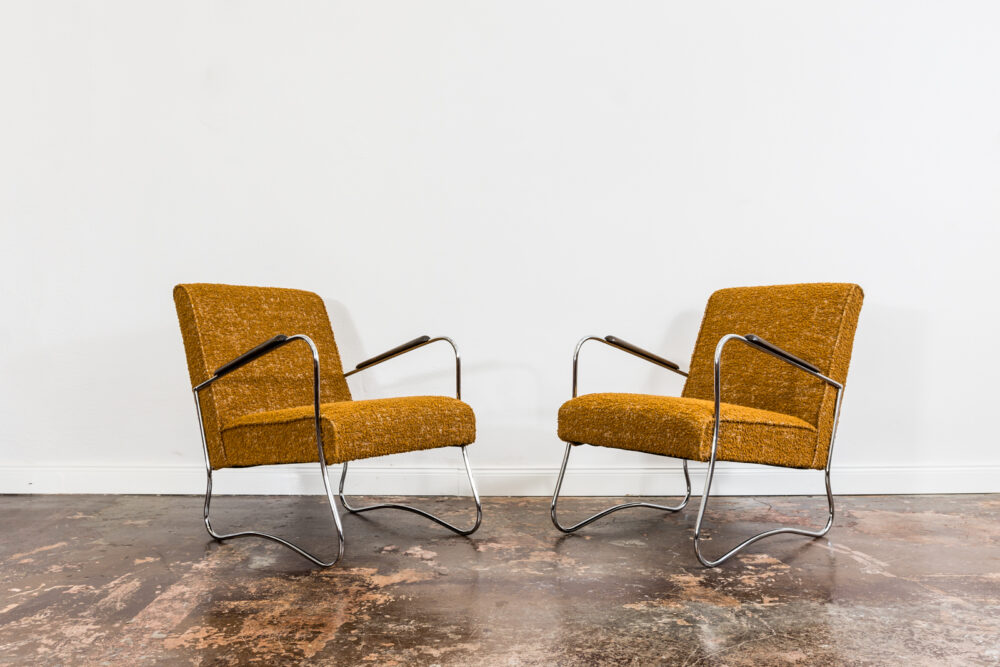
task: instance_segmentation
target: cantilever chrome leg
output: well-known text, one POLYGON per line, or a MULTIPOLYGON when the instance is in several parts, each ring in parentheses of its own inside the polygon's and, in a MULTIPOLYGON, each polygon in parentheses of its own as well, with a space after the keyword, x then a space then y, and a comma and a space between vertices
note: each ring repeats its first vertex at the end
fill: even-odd
POLYGON ((328 502, 333 516, 338 539, 338 548, 337 555, 332 561, 325 561, 289 541, 271 534, 255 531, 244 531, 226 534, 216 532, 211 525, 210 516, 210 508, 212 492, 212 468, 209 457, 198 392, 196 388, 194 395, 207 472, 207 485, 203 515, 205 527, 213 538, 220 541, 228 539, 244 537, 259 537, 274 541, 285 546, 321 567, 331 567, 340 561, 344 554, 345 540, 342 524, 336 506, 327 466, 323 451, 320 427, 317 421, 317 437, 320 467, 328 502))
POLYGON ((825 467, 825 484, 828 506, 828 518, 824 527, 816 531, 785 527, 762 532, 743 541, 715 560, 708 559, 701 552, 701 532, 713 479, 718 450, 721 406, 720 389, 720 360, 723 347, 731 336, 727 336, 720 340, 716 350, 714 366, 715 396, 713 437, 705 487, 697 518, 694 535, 694 548, 697 559, 706 567, 718 566, 746 547, 757 541, 774 535, 786 533, 795 534, 816 538, 827 534, 834 522, 835 510, 830 478, 833 448, 838 424, 843 394, 843 386, 839 383, 825 378, 837 391, 832 429, 828 449, 827 461, 825 467))
POLYGON ((821 537, 827 534, 833 524, 835 514, 834 501, 831 488, 829 467, 825 472, 825 479, 828 508, 828 518, 826 524, 821 530, 815 531, 789 527, 774 529, 757 534, 743 541, 720 557, 714 560, 707 559, 701 552, 701 533, 705 511, 707 506, 715 465, 715 457, 713 456, 709 463, 705 490, 703 494, 697 519, 694 537, 694 547, 697 558, 705 567, 715 567, 721 564, 754 542, 774 535, 786 533, 795 534, 811 537, 821 537))
POLYGON ((471 470, 465 444, 461 448, 465 468, 472 490, 476 508, 476 519, 474 525, 468 529, 463 529, 455 526, 426 511, 407 505, 389 503, 372 505, 363 507, 352 507, 348 502, 344 493, 344 489, 348 468, 348 463, 344 462, 339 487, 339 497, 344 508, 352 513, 358 513, 380 509, 398 509, 418 514, 460 535, 469 535, 473 533, 480 527, 482 520, 482 509, 480 497, 471 470))
POLYGON ((256 531, 243 531, 235 533, 224 534, 216 532, 213 528, 210 521, 210 508, 212 488, 212 470, 208 470, 206 494, 204 508, 204 523, 209 534, 218 541, 234 538, 245 537, 258 537, 268 539, 280 543, 321 567, 331 567, 341 560, 344 553, 345 540, 342 526, 329 483, 326 466, 322 465, 324 480, 327 487, 327 496, 331 509, 338 537, 338 550, 337 555, 332 561, 325 561, 307 551, 293 543, 274 535, 256 531))
POLYGON ((565 533, 571 533, 607 515, 620 510, 637 507, 655 509, 663 511, 674 512, 680 511, 688 504, 691 494, 691 484, 687 461, 683 460, 683 467, 686 483, 686 493, 682 502, 676 506, 666 506, 643 502, 633 502, 616 505, 571 526, 566 527, 560 524, 557 517, 557 504, 562 483, 564 478, 571 449, 580 443, 567 442, 566 448, 550 507, 550 518, 557 529, 565 533))

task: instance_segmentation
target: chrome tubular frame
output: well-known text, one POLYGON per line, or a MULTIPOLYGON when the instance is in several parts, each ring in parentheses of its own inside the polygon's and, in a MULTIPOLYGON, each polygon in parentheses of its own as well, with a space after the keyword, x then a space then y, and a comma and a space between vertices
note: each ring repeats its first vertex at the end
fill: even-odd
POLYGON ((714 421, 713 436, 704 492, 697 518, 694 537, 694 547, 697 558, 706 567, 718 566, 746 547, 761 539, 783 533, 791 533, 815 538, 823 536, 829 531, 833 524, 835 511, 830 479, 830 470, 834 441, 838 425, 843 391, 843 385, 824 375, 784 357, 752 343, 743 336, 735 334, 729 334, 722 337, 716 347, 714 358, 714 421), (721 357, 726 344, 734 340, 739 340, 753 348, 771 355, 833 386, 837 392, 833 423, 825 468, 825 483, 828 505, 828 519, 822 530, 812 531, 795 528, 779 528, 763 532, 746 539, 715 560, 708 559, 702 554, 700 542, 704 517, 709 497, 716 463, 719 438, 721 398, 721 357))
POLYGON ((440 336, 428 340, 420 344, 379 360, 363 367, 352 370, 344 374, 345 378, 374 367, 390 360, 421 348, 436 342, 443 341, 448 343, 452 348, 455 354, 456 372, 456 399, 461 400, 461 360, 457 346, 452 339, 448 337, 440 336))
MULTIPOLYGON (((460 535, 466 536, 472 534, 480 527, 482 520, 482 506, 478 490, 471 469, 465 444, 460 447, 465 468, 472 491, 476 509, 476 518, 472 527, 468 529, 462 529, 424 510, 403 504, 386 503, 360 507, 352 507, 345 496, 344 490, 348 469, 348 463, 344 461, 338 491, 342 506, 351 513, 360 513, 380 509, 396 509, 411 512, 424 517, 460 535)), ((439 341, 447 342, 453 349, 455 356, 456 378, 456 399, 461 399, 461 361, 457 346, 452 339, 445 337, 435 337, 421 344, 405 350, 358 369, 345 373, 346 377, 373 367, 399 356, 439 341)))
POLYGON ((217 375, 194 387, 193 391, 207 473, 207 487, 204 508, 204 523, 209 534, 217 540, 244 537, 260 537, 277 542, 289 548, 317 565, 326 568, 334 565, 343 558, 345 543, 344 532, 336 506, 324 450, 320 406, 320 366, 318 351, 313 341, 306 335, 288 336, 288 341, 301 340, 309 346, 313 359, 313 393, 315 432, 320 468, 327 497, 338 535, 338 554, 332 561, 325 561, 283 538, 271 534, 255 531, 245 531, 225 534, 216 532, 210 523, 210 509, 212 490, 212 475, 213 471, 209 457, 199 396, 199 392, 222 377, 217 375))
POLYGON ((583 443, 567 442, 563 459, 550 507, 550 518, 557 529, 564 533, 571 533, 614 512, 625 509, 634 508, 647 508, 670 512, 676 512, 684 509, 690 500, 691 492, 691 482, 688 469, 688 462, 683 460, 683 468, 686 484, 686 492, 684 498, 680 504, 675 506, 667 506, 644 502, 632 502, 615 505, 571 526, 564 526, 560 524, 557 515, 557 504, 570 453, 573 447, 583 443))
POLYGON ((471 471, 466 446, 460 446, 461 451, 468 479, 471 486, 476 508, 476 518, 472 527, 467 529, 460 528, 424 510, 403 504, 386 503, 360 507, 354 507, 349 504, 344 493, 344 489, 348 468, 348 463, 344 462, 339 487, 339 495, 343 508, 352 513, 360 513, 380 509, 395 509, 407 511, 420 515, 460 535, 466 536, 472 534, 480 527, 482 520, 482 507, 477 487, 471 471))
MULTIPOLYGON (((685 508, 691 498, 691 484, 687 460, 682 461, 686 484, 686 492, 684 498, 680 504, 675 506, 666 506, 643 502, 632 502, 615 505, 571 526, 564 526, 560 524, 557 515, 557 505, 571 450, 582 443, 567 442, 565 451, 550 507, 550 517, 555 527, 563 533, 571 533, 614 512, 625 509, 639 507, 671 512, 676 512, 685 508)), ((647 358, 636 354, 626 349, 613 344, 602 338, 595 336, 586 336, 577 343, 573 357, 572 386, 572 397, 577 398, 578 382, 578 361, 581 348, 588 341, 597 341, 680 375, 687 377, 687 373, 671 367, 658 364, 647 358)))
POLYGON ((572 386, 572 398, 577 397, 578 379, 578 360, 581 349, 584 344, 589 341, 597 341, 615 349, 626 353, 665 369, 680 375, 686 378, 689 374, 678 369, 658 364, 647 358, 634 353, 627 349, 617 346, 598 336, 585 336, 579 340, 574 350, 573 361, 572 386))

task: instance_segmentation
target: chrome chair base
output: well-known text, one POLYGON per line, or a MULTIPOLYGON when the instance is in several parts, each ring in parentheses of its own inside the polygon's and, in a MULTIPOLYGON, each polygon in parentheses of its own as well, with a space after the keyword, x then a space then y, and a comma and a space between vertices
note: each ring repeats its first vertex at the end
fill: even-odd
POLYGON ((713 458, 709 463, 705 492, 702 496, 694 538, 694 548, 697 559, 706 567, 715 567, 723 563, 750 545, 765 538, 780 534, 795 534, 815 538, 825 536, 833 525, 835 513, 834 500, 831 488, 829 467, 825 472, 825 480, 828 508, 828 519, 823 529, 816 531, 785 527, 765 531, 746 539, 715 560, 708 559, 702 554, 701 547, 702 538, 701 536, 703 519, 707 506, 711 484, 714 473, 715 460, 713 458))
POLYGON ((338 549, 336 557, 330 561, 325 561, 295 544, 280 537, 271 534, 255 531, 246 531, 224 534, 216 532, 211 525, 210 516, 210 508, 212 493, 212 471, 209 466, 207 477, 207 487, 204 508, 204 524, 209 534, 218 541, 243 537, 259 537, 279 543, 292 550, 317 565, 324 568, 330 567, 338 563, 344 555, 345 543, 344 532, 331 490, 327 468, 324 462, 321 467, 327 493, 327 497, 333 517, 338 538, 338 549))
POLYGON ((378 504, 362 507, 354 507, 349 504, 344 493, 344 489, 348 468, 348 463, 344 462, 339 487, 339 495, 343 508, 352 513, 359 513, 381 509, 394 509, 406 511, 420 515, 459 535, 466 536, 472 534, 480 527, 482 520, 482 507, 480 497, 472 474, 465 445, 461 449, 466 472, 472 490, 476 508, 476 518, 472 527, 467 529, 460 528, 424 510, 406 505, 390 503, 378 504))
MULTIPOLYGON (((218 541, 244 537, 258 537, 276 542, 292 550, 320 567, 330 567, 338 563, 344 555, 345 541, 343 528, 329 481, 328 469, 325 464, 320 464, 325 487, 338 538, 338 555, 332 560, 326 561, 295 544, 279 536, 257 531, 244 531, 233 533, 219 533, 211 526, 210 511, 212 492, 212 470, 208 469, 206 494, 204 508, 204 523, 209 534, 218 541)), ((465 445, 461 446, 463 461, 472 490, 476 508, 476 518, 472 527, 467 529, 457 527, 432 514, 421 509, 405 505, 388 503, 361 507, 351 507, 343 493, 349 464, 344 462, 339 487, 339 497, 344 508, 350 513, 359 513, 379 509, 398 509, 418 514, 460 535, 465 536, 472 534, 480 527, 482 520, 482 509, 481 500, 471 470, 465 445)))
MULTIPOLYGON (((830 480, 832 456, 843 396, 843 384, 824 375, 814 366, 782 351, 757 337, 726 334, 717 343, 714 358, 714 425, 705 486, 694 530, 694 549, 698 560, 706 567, 718 566, 753 543, 770 536, 787 533, 816 538, 826 535, 832 526, 835 512, 830 480), (833 422, 824 472, 829 512, 826 526, 817 532, 796 528, 779 528, 763 532, 746 539, 717 559, 708 559, 701 552, 702 528, 717 461, 721 420, 721 359, 724 348, 730 341, 740 341, 795 367, 824 382, 836 390, 833 422)), ((675 512, 684 508, 690 499, 691 486, 687 462, 684 459, 684 471, 687 484, 687 492, 682 504, 673 507, 637 502, 614 506, 570 527, 561 526, 557 518, 556 507, 571 448, 582 443, 568 441, 550 508, 550 516, 556 528, 565 533, 573 532, 615 511, 635 507, 643 507, 675 512)), ((681 375, 688 376, 670 362, 612 337, 604 339, 594 336, 586 336, 577 343, 573 358, 572 397, 577 398, 578 363, 580 350, 586 342, 593 340, 617 347, 681 375)))
MULTIPOLYGON (((258 537, 271 540, 283 545, 321 567, 331 567, 340 561, 344 555, 345 539, 340 516, 337 510, 326 461, 322 430, 320 394, 320 360, 317 346, 307 335, 277 336, 265 344, 271 347, 262 352, 250 351, 259 356, 288 343, 300 340, 309 346, 313 362, 313 401, 315 434, 318 458, 327 499, 333 516, 338 538, 338 552, 336 558, 330 561, 325 561, 293 543, 274 535, 256 531, 246 531, 225 534, 216 532, 211 525, 210 514, 213 469, 210 461, 199 392, 230 372, 253 360, 256 356, 246 354, 221 368, 228 369, 223 372, 218 371, 211 377, 192 388, 207 473, 207 486, 203 516, 207 532, 218 541, 242 537, 258 537)), ((476 521, 470 529, 461 529, 421 509, 399 504, 381 504, 358 508, 351 507, 344 496, 344 486, 349 465, 344 462, 339 487, 339 495, 344 508, 353 514, 383 508, 404 510, 423 516, 460 535, 470 535, 480 527, 482 519, 482 506, 471 470, 465 445, 461 445, 463 460, 476 505, 476 521)), ((382 363, 402 354, 435 342, 442 341, 449 343, 455 352, 456 370, 456 398, 461 399, 461 364, 457 346, 449 337, 432 338, 422 337, 410 342, 418 344, 402 349, 398 348, 361 364, 353 371, 345 373, 345 377, 382 363)))
POLYGON ((670 512, 676 512, 685 508, 691 498, 691 483, 688 468, 687 461, 682 462, 686 483, 686 493, 682 502, 676 506, 666 506, 643 502, 635 502, 625 503, 613 506, 571 526, 564 526, 559 523, 557 516, 557 504, 571 449, 581 443, 567 442, 564 456, 550 507, 550 516, 555 527, 563 533, 571 533, 614 512, 625 509, 640 507, 670 512))
MULTIPOLYGON (((723 563, 750 545, 765 538, 780 534, 794 534, 816 538, 825 536, 833 525, 835 510, 828 468, 825 475, 826 491, 829 511, 826 525, 821 530, 815 531, 786 527, 769 530, 755 535, 743 541, 715 560, 707 558, 701 551, 702 541, 702 524, 707 506, 716 462, 714 458, 710 459, 705 491, 702 496, 694 538, 694 548, 696 556, 700 563, 706 567, 715 567, 723 563)), ((550 508, 550 517, 555 527, 563 533, 572 533, 614 512, 631 508, 647 508, 670 512, 677 512, 685 508, 691 498, 691 483, 687 460, 682 460, 686 484, 686 493, 682 502, 675 506, 666 506, 643 502, 631 502, 613 506, 571 526, 565 526, 560 523, 557 516, 557 505, 571 449, 581 443, 567 442, 563 459, 550 508)))

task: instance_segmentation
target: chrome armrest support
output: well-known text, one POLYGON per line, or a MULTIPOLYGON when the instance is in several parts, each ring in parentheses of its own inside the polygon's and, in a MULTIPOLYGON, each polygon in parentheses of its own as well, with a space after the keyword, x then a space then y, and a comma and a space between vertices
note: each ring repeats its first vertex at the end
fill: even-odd
POLYGON ((300 340, 306 343, 310 348, 313 360, 313 392, 315 432, 320 459, 325 464, 322 435, 320 399, 320 363, 318 350, 314 342, 308 336, 299 334, 291 336, 277 336, 241 355, 232 361, 222 366, 212 377, 193 388, 199 425, 202 435, 202 440, 209 477, 210 485, 212 468, 209 459, 199 396, 200 391, 239 367, 247 364, 289 343, 300 340))
POLYGON ((716 403, 718 404, 721 390, 720 381, 720 372, 721 356, 727 343, 733 340, 738 340, 757 350, 764 352, 801 370, 806 373, 823 381, 839 390, 843 388, 842 384, 821 373, 816 366, 795 356, 780 348, 752 334, 744 336, 736 334, 727 334, 721 338, 717 345, 714 358, 715 378, 715 391, 716 403))
POLYGON ((680 375, 687 377, 688 373, 681 371, 677 364, 639 348, 613 336, 603 338, 596 336, 585 336, 578 342, 574 351, 573 360, 572 385, 572 398, 577 397, 578 377, 578 359, 582 347, 586 342, 591 340, 599 342, 680 375))
POLYGON ((318 350, 312 339, 305 335, 299 334, 291 336, 277 336, 241 355, 232 361, 222 366, 212 377, 193 388, 198 413, 199 425, 201 429, 207 464, 211 474, 211 467, 208 460, 207 444, 205 441, 199 397, 199 392, 237 368, 247 364, 296 340, 301 340, 309 346, 313 361, 313 388, 314 418, 317 442, 321 459, 324 462, 321 423, 320 394, 320 362, 318 350))
MULTIPOLYGON (((714 376, 713 380, 714 398, 714 430, 710 456, 713 463, 716 457, 721 416, 721 359, 724 349, 729 342, 736 340, 743 342, 752 348, 766 353, 797 368, 802 371, 834 387, 837 391, 837 400, 835 405, 834 432, 831 438, 830 452, 832 453, 832 444, 839 414, 843 385, 819 372, 816 367, 765 341, 765 345, 760 344, 761 339, 755 336, 744 336, 736 334, 728 334, 721 337, 716 347, 714 355, 714 376)), ((828 474, 830 457, 829 455, 826 468, 828 474)))
POLYGON ((289 337, 283 334, 278 334, 219 367, 214 371, 214 377, 220 378, 244 366, 274 350, 285 345, 289 342, 289 337))
POLYGON ((362 370, 367 367, 408 351, 430 341, 430 336, 423 335, 406 342, 376 356, 363 361, 357 364, 355 370, 362 370))
POLYGON ((306 335, 299 334, 291 336, 278 335, 251 349, 241 355, 221 366, 216 370, 212 377, 192 388, 196 394, 213 383, 232 372, 296 340, 301 340, 307 343, 312 352, 314 369, 314 386, 317 406, 318 408, 319 384, 319 354, 314 342, 306 335))
POLYGON ((290 336, 277 336, 254 348, 219 368, 212 377, 194 387, 193 391, 207 472, 207 487, 203 513, 204 523, 208 532, 214 539, 221 540, 240 537, 262 537, 282 544, 321 567, 329 567, 340 561, 344 553, 344 534, 340 518, 336 508, 325 455, 322 430, 320 395, 320 362, 318 350, 311 338, 302 334, 290 336), (309 346, 313 362, 313 394, 315 435, 319 462, 324 485, 335 524, 338 540, 337 556, 332 560, 325 561, 300 547, 276 535, 254 531, 244 531, 226 534, 219 533, 212 527, 210 517, 210 507, 212 495, 212 466, 210 461, 199 396, 199 392, 227 374, 295 340, 301 340, 309 346))
POLYGON ((757 348, 805 370, 815 373, 820 372, 818 367, 759 337, 753 334, 749 334, 743 337, 744 341, 752 346, 757 348))
POLYGON ((431 338, 423 336, 367 360, 359 364, 355 369, 344 374, 347 377, 376 366, 394 358, 439 341, 447 342, 452 348, 455 354, 456 382, 456 399, 461 399, 461 364, 460 355, 456 344, 451 338, 442 336, 431 338))
POLYGON ((817 367, 755 336, 750 335, 726 334, 719 339, 714 356, 714 421, 711 447, 704 492, 695 525, 694 548, 698 560, 707 567, 714 567, 724 562, 746 547, 761 539, 777 534, 790 533, 813 537, 820 537, 826 534, 832 526, 835 514, 834 503, 830 479, 830 470, 834 441, 837 429, 843 393, 843 384, 819 372, 817 367), (775 529, 763 532, 746 539, 715 560, 708 559, 701 551, 701 532, 717 459, 721 418, 721 359, 725 346, 733 340, 738 340, 757 350, 767 353, 834 387, 837 393, 832 427, 824 473, 828 507, 828 518, 824 527, 816 531, 788 527, 775 529))
POLYGON ((713 380, 714 398, 714 425, 713 438, 710 456, 713 463, 716 457, 721 416, 721 359, 725 346, 733 340, 738 340, 748 345, 752 348, 766 353, 797 368, 802 371, 834 387, 837 392, 837 399, 835 405, 834 427, 830 445, 826 470, 829 475, 829 463, 831 459, 833 438, 835 435, 841 402, 843 385, 819 372, 816 367, 765 341, 765 345, 760 344, 761 339, 755 336, 744 336, 736 334, 728 334, 721 337, 716 347, 714 358, 714 376, 713 380))
POLYGON ((676 371, 680 370, 679 365, 658 355, 612 335, 608 335, 603 339, 608 343, 638 357, 669 369, 676 371))

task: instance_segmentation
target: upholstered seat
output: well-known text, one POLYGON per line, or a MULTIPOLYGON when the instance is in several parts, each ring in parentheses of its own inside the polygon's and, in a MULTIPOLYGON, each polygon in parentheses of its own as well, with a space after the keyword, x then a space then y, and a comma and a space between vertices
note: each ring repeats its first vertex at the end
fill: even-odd
MULTIPOLYGON (((702 399, 623 393, 596 393, 578 397, 567 402, 558 410, 559 438, 564 441, 631 450, 697 461, 708 461, 710 457, 714 420, 714 402, 702 399)), ((717 456, 719 460, 756 463, 766 461, 783 466, 801 468, 822 468, 826 461, 817 457, 818 432, 816 428, 800 418, 780 413, 738 405, 722 403, 720 441, 717 456)))
MULTIPOLYGON (((327 463, 339 463, 377 456, 449 446, 459 446, 473 443, 475 439, 475 416, 469 405, 457 399, 441 396, 408 397, 336 402, 321 405, 322 430, 327 463)), ((296 462, 315 462, 318 458, 315 442, 314 406, 307 405, 245 415, 222 426, 222 444, 227 464, 233 467, 296 462)))

